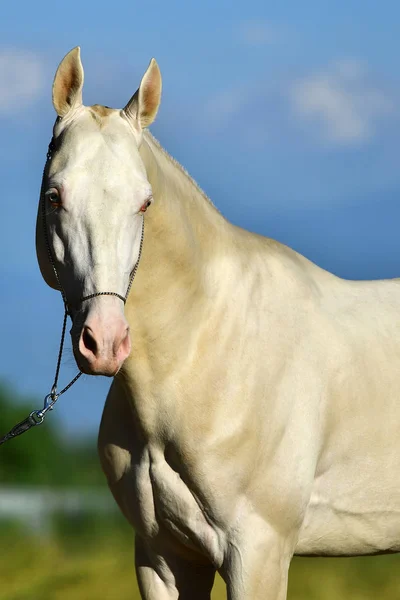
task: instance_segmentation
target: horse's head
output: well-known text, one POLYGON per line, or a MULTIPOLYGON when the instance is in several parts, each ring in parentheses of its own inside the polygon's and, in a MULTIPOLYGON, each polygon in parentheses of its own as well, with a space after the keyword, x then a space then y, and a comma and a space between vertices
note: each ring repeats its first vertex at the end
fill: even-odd
POLYGON ((75 48, 63 59, 56 73, 53 86, 53 103, 58 116, 54 128, 51 156, 45 170, 37 220, 36 243, 39 265, 45 281, 57 290, 61 284, 73 321, 71 333, 75 358, 80 369, 89 374, 115 375, 130 352, 129 328, 124 315, 124 305, 120 298, 126 295, 132 270, 138 258, 142 230, 143 214, 152 198, 152 191, 139 151, 143 129, 153 121, 158 109, 161 91, 161 77, 156 61, 152 60, 137 91, 122 111, 99 106, 86 107, 82 103, 83 72, 79 48, 75 48), (112 292, 119 295, 100 295, 82 302, 82 298, 100 292, 112 292), (57 275, 52 266, 47 245, 50 249, 57 275))

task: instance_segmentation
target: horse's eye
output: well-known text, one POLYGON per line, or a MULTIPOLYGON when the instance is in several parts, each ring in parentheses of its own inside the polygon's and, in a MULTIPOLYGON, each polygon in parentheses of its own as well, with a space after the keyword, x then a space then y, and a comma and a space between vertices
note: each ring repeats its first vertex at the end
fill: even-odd
POLYGON ((145 202, 142 206, 140 210, 140 212, 144 213, 151 204, 151 198, 150 198, 145 201, 145 202))
POLYGON ((59 192, 56 188, 51 188, 45 193, 45 197, 52 205, 57 206, 61 205, 61 200, 59 192))

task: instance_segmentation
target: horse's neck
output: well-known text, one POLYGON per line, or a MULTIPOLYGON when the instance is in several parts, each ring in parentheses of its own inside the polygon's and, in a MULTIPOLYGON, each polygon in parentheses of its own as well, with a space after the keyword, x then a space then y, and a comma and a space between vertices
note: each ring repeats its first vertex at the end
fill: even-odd
MULTIPOLYGON (((156 221, 169 237, 175 248, 178 243, 183 254, 194 253, 198 256, 202 255, 204 260, 211 253, 215 251, 216 241, 215 234, 219 234, 217 240, 231 227, 180 164, 167 154, 151 134, 146 131, 141 149, 141 153, 152 188, 157 206, 149 210, 150 226, 156 221)), ((163 241, 168 242, 168 238, 163 241)))
POLYGON ((130 372, 140 370, 141 358, 145 361, 152 357, 154 368, 170 368, 180 355, 186 353, 196 334, 196 327, 209 301, 209 295, 207 290, 209 266, 218 263, 217 258, 229 237, 231 227, 182 168, 166 154, 151 136, 146 135, 142 143, 141 153, 153 191, 154 203, 146 212, 143 251, 139 267, 126 307, 126 315, 130 324, 132 345, 131 357, 124 369, 130 372))

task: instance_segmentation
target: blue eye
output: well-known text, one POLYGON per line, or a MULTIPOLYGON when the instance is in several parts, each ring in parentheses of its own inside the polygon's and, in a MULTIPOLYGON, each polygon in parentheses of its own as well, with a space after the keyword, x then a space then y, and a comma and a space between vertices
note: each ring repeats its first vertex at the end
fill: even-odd
POLYGON ((47 200, 54 206, 58 206, 61 204, 61 200, 59 192, 56 188, 50 188, 50 189, 46 191, 45 196, 46 200, 47 200))
POLYGON ((146 212, 147 208, 151 205, 151 198, 149 198, 142 206, 140 210, 140 212, 146 212))

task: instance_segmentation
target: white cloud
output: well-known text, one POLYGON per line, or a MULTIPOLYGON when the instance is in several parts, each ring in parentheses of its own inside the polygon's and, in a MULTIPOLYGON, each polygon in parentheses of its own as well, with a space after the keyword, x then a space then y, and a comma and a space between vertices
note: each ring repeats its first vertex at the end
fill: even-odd
POLYGON ((206 103, 204 109, 204 113, 209 126, 213 128, 215 127, 220 128, 231 122, 239 114, 246 103, 247 98, 242 89, 230 89, 215 93, 206 103))
POLYGON ((0 116, 6 114, 10 114, 28 105, 39 96, 44 86, 45 79, 43 66, 39 57, 32 53, 13 49, 4 49, 0 51, 0 116))
POLYGON ((266 21, 262 21, 250 20, 242 23, 239 29, 239 38, 242 43, 252 46, 260 46, 274 44, 280 40, 280 32, 277 27, 266 21))
POLYGON ((347 145, 364 142, 373 138, 382 119, 393 113, 394 109, 394 104, 390 97, 379 89, 368 83, 367 76, 367 69, 363 63, 353 60, 349 60, 336 63, 325 72, 317 72, 294 82, 290 88, 290 98, 295 115, 299 118, 318 126, 317 134, 329 142, 337 144, 347 145))

